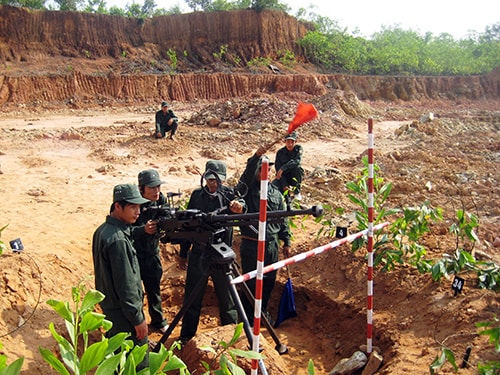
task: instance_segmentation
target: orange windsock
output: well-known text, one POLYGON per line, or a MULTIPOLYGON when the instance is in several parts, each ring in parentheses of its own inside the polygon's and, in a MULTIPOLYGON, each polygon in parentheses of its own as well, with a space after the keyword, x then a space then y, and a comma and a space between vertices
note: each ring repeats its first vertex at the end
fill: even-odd
MULTIPOLYGON (((318 114, 318 112, 314 105, 310 103, 299 102, 298 105, 295 116, 290 123, 288 127, 287 133, 285 135, 291 134, 293 131, 303 124, 316 118, 318 114)), ((281 135, 280 137, 262 147, 266 151, 274 145, 278 143, 284 139, 281 135)))
POLYGON ((314 105, 310 103, 299 102, 296 113, 294 117, 288 127, 287 133, 289 134, 291 133, 300 126, 305 123, 312 120, 318 116, 318 112, 314 105))

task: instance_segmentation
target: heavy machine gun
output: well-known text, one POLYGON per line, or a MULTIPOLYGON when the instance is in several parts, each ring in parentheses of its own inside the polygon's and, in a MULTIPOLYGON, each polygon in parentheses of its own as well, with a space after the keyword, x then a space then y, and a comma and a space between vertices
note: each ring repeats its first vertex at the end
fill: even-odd
MULTIPOLYGON (((221 209, 211 213, 206 213, 197 209, 179 210, 172 208, 152 207, 148 209, 154 210, 160 238, 162 243, 178 243, 184 241, 189 241, 196 245, 203 247, 209 247, 223 242, 225 233, 227 227, 242 226, 252 226, 259 223, 259 213, 227 214, 220 214, 221 209)), ((315 217, 321 216, 323 212, 322 205, 316 205, 307 209, 271 211, 267 212, 267 223, 276 223, 283 222, 286 218, 301 215, 311 215, 315 217)))
MULTIPOLYGON (((212 213, 205 213, 197 209, 181 210, 167 208, 155 207, 157 224, 160 237, 163 243, 180 243, 188 241, 206 250, 206 261, 213 266, 224 267, 231 295, 236 304, 240 318, 244 323, 244 329, 251 347, 252 343, 252 334, 249 321, 244 312, 240 298, 231 280, 240 274, 234 264, 236 256, 232 248, 224 242, 227 228, 237 226, 252 226, 259 222, 259 213, 229 214, 221 214, 219 210, 212 213)), ((319 204, 308 209, 276 211, 267 212, 267 223, 277 223, 285 220, 285 218, 300 215, 312 215, 317 218, 324 211, 319 204)), ((162 343, 166 341, 179 321, 184 315, 201 288, 196 287, 194 292, 189 296, 154 349, 155 352, 159 351, 162 343)), ((276 344, 276 349, 281 355, 287 352, 286 346, 282 343, 265 316, 263 316, 263 321, 276 344)), ((243 284, 243 291, 249 299, 254 300, 247 286, 243 284)))

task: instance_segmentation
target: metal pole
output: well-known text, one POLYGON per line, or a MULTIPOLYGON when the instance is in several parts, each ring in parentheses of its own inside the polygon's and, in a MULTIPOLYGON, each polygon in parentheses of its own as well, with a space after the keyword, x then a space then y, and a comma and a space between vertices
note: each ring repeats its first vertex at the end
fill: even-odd
MULTIPOLYGON (((263 273, 266 245, 266 231, 267 209, 268 176, 269 172, 269 161, 267 157, 263 156, 262 159, 261 169, 260 192, 259 222, 257 260, 256 271, 257 269, 255 293, 254 317, 252 351, 259 353, 260 322, 262 310, 263 275, 263 273)), ((258 371, 258 361, 253 358, 251 368, 251 374, 256 375, 258 371)))
POLYGON ((367 288, 367 353, 372 353, 373 307, 373 231, 374 209, 374 185, 373 181, 374 175, 374 168, 373 164, 374 158, 373 149, 374 145, 373 130, 373 121, 370 117, 368 120, 368 241, 367 245, 368 253, 367 288))
MULTIPOLYGON (((301 253, 281 261, 276 262, 264 267, 263 274, 280 269, 288 265, 302 261, 315 255, 317 255, 346 243, 351 242, 355 239, 364 235, 367 235, 368 229, 349 235, 346 237, 306 252, 301 253)), ((236 284, 256 278, 257 270, 252 271, 234 278, 231 282, 232 284, 236 284)), ((375 232, 390 224, 389 221, 375 225, 373 229, 375 232)))

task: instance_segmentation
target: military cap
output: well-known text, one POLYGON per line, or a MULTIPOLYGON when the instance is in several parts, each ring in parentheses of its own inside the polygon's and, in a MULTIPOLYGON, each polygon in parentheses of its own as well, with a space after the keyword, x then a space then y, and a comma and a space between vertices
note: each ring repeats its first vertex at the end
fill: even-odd
POLYGON ((137 185, 131 184, 119 184, 114 187, 113 194, 113 202, 124 201, 133 204, 142 204, 150 201, 144 198, 143 198, 139 190, 137 185))
POLYGON ((225 180, 226 178, 226 165, 223 161, 217 160, 210 160, 206 162, 205 173, 205 178, 208 179, 213 179, 217 178, 215 174, 217 174, 220 180, 225 180))
POLYGON ((152 169, 148 170, 145 170, 141 171, 138 175, 138 184, 141 186, 155 187, 165 183, 165 182, 161 180, 159 174, 156 170, 152 169))

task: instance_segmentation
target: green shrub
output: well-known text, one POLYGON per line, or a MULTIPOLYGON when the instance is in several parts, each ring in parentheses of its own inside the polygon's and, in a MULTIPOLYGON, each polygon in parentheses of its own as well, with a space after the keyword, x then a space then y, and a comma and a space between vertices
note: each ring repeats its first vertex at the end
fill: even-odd
POLYGON ((24 357, 21 357, 17 359, 13 362, 11 364, 7 365, 7 358, 1 351, 3 347, 2 343, 0 342, 0 375, 18 375, 20 372, 24 361, 24 357))
POLYGON ((245 372, 237 364, 237 357, 241 358, 254 359, 258 360, 262 359, 262 355, 253 351, 249 351, 233 348, 231 348, 239 339, 243 330, 243 322, 236 325, 233 336, 229 342, 219 341, 214 347, 206 345, 199 348, 213 354, 213 360, 209 363, 202 360, 202 365, 206 371, 203 375, 215 374, 226 375, 234 374, 245 375, 245 372), (211 370, 217 362, 220 368, 217 370, 211 370))
MULTIPOLYGON (((101 335, 101 340, 92 344, 89 341, 89 333, 98 330, 108 331, 112 325, 111 321, 106 320, 104 315, 95 311, 95 306, 103 300, 105 296, 101 292, 94 290, 87 291, 82 282, 78 287, 72 287, 72 300, 76 311, 71 310, 68 302, 53 300, 46 301, 64 320, 67 332, 65 337, 57 332, 53 322, 49 323, 49 328, 59 347, 61 361, 51 350, 39 347, 39 351, 45 361, 55 370, 62 375, 95 373, 95 375, 106 375, 116 373, 136 374, 136 365, 142 362, 148 350, 147 345, 134 346, 133 341, 128 339, 130 333, 119 333, 110 338, 106 338, 101 335)), ((171 349, 167 351, 162 345, 158 353, 149 353, 149 367, 137 372, 141 375, 152 374, 163 374, 167 371, 178 370, 180 374, 188 374, 186 365, 174 355, 172 348, 179 344, 175 342, 171 349)))

